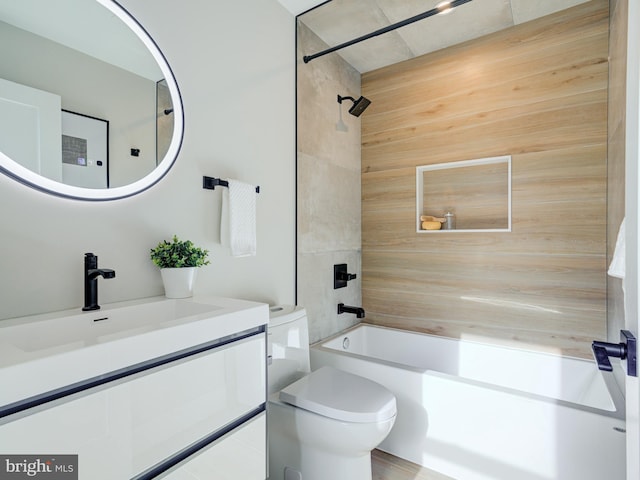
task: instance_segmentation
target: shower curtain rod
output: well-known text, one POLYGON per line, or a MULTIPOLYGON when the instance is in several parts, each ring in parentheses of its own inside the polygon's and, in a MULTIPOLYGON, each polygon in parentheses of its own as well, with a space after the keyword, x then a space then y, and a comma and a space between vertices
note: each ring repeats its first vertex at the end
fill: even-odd
POLYGON ((367 34, 352 40, 311 55, 304 56, 303 60, 305 64, 317 58, 355 44, 397 29, 424 19, 430 17, 472 1, 473 0, 453 0, 449 2, 443 2, 443 6, 434 8, 425 12, 367 34))

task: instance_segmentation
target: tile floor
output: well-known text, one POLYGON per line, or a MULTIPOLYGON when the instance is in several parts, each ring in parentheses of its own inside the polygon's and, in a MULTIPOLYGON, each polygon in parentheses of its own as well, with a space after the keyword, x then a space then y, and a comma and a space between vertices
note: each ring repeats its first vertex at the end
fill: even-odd
POLYGON ((427 469, 418 465, 378 450, 373 450, 372 455, 372 474, 373 480, 456 480, 441 474, 427 469))

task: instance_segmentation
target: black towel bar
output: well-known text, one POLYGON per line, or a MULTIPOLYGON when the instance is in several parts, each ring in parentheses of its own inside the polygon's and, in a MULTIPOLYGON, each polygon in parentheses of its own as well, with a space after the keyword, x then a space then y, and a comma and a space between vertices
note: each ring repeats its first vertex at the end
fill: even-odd
MULTIPOLYGON (((203 176, 203 189, 215 189, 216 186, 229 187, 229 181, 218 178, 203 176)), ((256 193, 260 193, 260 187, 256 185, 256 193)))

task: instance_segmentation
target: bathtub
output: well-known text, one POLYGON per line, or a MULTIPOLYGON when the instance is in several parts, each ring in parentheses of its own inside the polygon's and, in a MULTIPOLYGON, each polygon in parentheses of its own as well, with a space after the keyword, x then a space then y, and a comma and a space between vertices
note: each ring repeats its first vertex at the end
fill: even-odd
POLYGON ((398 413, 395 425, 379 449, 459 480, 594 480, 599 479, 621 480, 625 478, 625 439, 624 400, 610 373, 600 372, 593 362, 547 354, 362 324, 312 346, 310 350, 312 368, 329 365, 369 378, 389 388, 397 397, 398 413))

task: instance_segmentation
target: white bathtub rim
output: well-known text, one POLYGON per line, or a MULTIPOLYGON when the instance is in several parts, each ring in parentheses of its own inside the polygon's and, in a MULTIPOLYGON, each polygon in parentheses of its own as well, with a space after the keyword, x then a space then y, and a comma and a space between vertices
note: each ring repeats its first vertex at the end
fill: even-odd
MULTIPOLYGON (((323 344, 339 338, 360 327, 369 327, 426 336, 455 342, 460 341, 474 343, 491 347, 503 348, 517 351, 521 350, 538 354, 552 356, 558 356, 551 353, 493 344, 470 340, 460 340, 421 332, 417 332, 365 323, 360 323, 310 345, 310 348, 330 354, 341 355, 367 362, 373 362, 391 367, 414 372, 421 374, 427 373, 438 377, 457 381, 478 387, 489 388, 509 394, 515 395, 568 408, 577 409, 590 413, 626 421, 625 399, 612 374, 602 373, 606 385, 614 405, 614 410, 601 409, 593 407, 520 390, 467 378, 434 370, 410 366, 400 363, 355 353, 344 350, 340 350, 323 346, 323 344)), ((567 358, 584 361, 583 358, 566 356, 567 358)))
MULTIPOLYGON (((315 347, 331 341, 361 327, 370 327, 376 329, 386 330, 411 334, 433 338, 438 340, 457 343, 461 342, 474 344, 494 348, 516 351, 520 351, 551 357, 558 357, 558 354, 543 350, 537 350, 533 348, 529 348, 525 345, 521 346, 507 345, 508 344, 484 342, 479 340, 469 339, 461 339, 440 335, 433 334, 419 331, 407 330, 395 327, 391 327, 363 322, 346 328, 328 337, 311 344, 310 347, 315 347)), ((569 355, 561 355, 564 358, 581 361, 588 361, 586 358, 569 355)))

